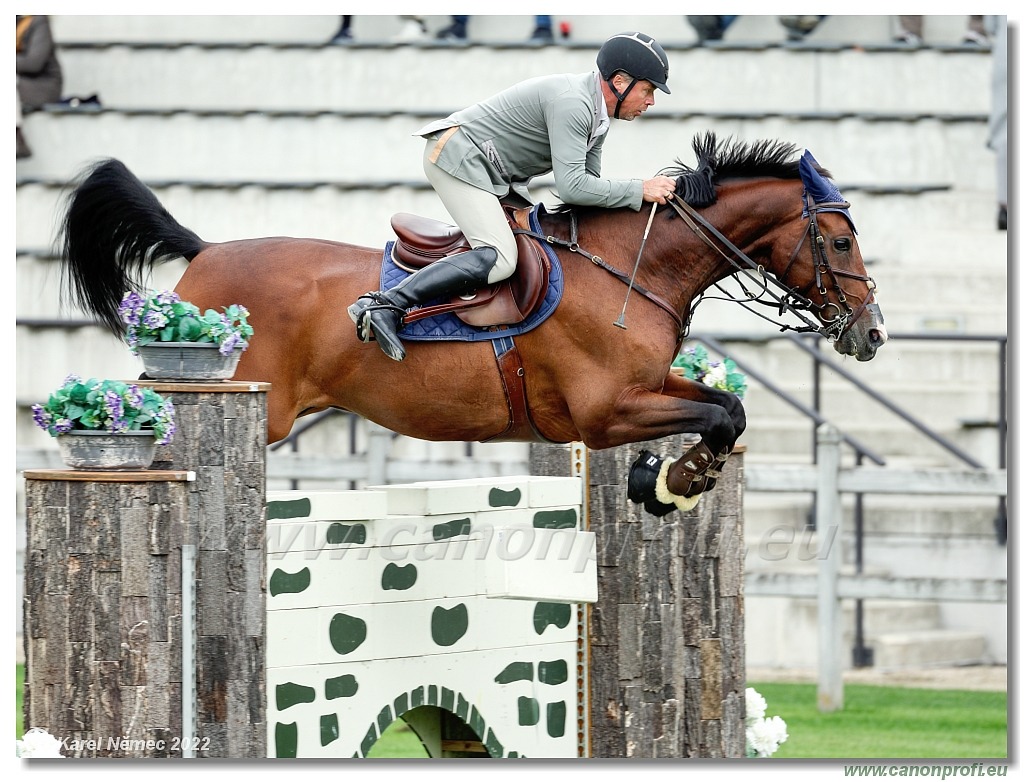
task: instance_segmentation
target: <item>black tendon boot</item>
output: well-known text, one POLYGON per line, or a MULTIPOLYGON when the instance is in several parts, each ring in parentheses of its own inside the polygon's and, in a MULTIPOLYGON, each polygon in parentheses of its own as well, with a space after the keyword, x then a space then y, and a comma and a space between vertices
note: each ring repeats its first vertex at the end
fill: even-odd
POLYGON ((370 292, 361 296, 347 311, 355 324, 358 338, 364 342, 376 339, 384 353, 396 361, 402 361, 406 354, 398 335, 404 326, 403 319, 406 310, 443 296, 459 295, 486 285, 489 272, 497 262, 497 251, 491 246, 482 246, 437 261, 415 272, 387 291, 370 292))

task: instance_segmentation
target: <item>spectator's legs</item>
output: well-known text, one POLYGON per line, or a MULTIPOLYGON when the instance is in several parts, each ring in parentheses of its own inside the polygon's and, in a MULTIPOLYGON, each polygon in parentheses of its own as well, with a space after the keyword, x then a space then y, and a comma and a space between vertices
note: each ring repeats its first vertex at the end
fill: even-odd
POLYGON ((989 45, 989 38, 985 28, 984 15, 969 15, 967 29, 964 34, 963 43, 968 44, 984 46, 989 45))
POLYGON ((394 41, 403 42, 421 40, 427 37, 427 29, 424 21, 421 16, 409 15, 401 15, 399 18, 403 21, 403 25, 399 33, 395 36, 394 41))
POLYGON ((23 159, 31 156, 31 151, 24 138, 21 128, 23 116, 20 96, 17 93, 16 87, 16 130, 17 152, 17 159, 23 159))
POLYGON ((469 15, 451 15, 452 22, 449 26, 438 32, 437 38, 442 40, 459 41, 465 41, 467 38, 467 27, 469 15))
POLYGON ((919 15, 901 15, 897 16, 898 24, 894 41, 898 43, 904 43, 912 45, 919 45, 922 43, 923 21, 923 16, 919 15))
POLYGON ((535 43, 545 44, 552 43, 554 39, 552 27, 552 19, 550 15, 535 15, 535 28, 529 40, 535 43))
POLYGON ((329 43, 345 43, 352 40, 352 35, 350 30, 352 17, 351 15, 342 15, 340 18, 340 25, 337 31, 330 40, 329 43))

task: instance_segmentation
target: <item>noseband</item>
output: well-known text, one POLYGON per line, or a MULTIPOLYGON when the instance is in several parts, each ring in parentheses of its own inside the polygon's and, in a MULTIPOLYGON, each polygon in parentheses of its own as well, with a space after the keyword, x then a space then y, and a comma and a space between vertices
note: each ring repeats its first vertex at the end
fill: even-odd
POLYGON ((783 292, 779 295, 772 291, 762 266, 751 259, 724 236, 687 203, 678 197, 670 197, 669 203, 694 232, 739 271, 756 273, 763 288, 757 295, 748 294, 748 301, 770 306, 777 306, 779 315, 790 311, 806 325, 794 326, 773 321, 782 330, 819 333, 831 342, 839 339, 859 318, 874 298, 875 284, 871 277, 835 269, 829 261, 824 238, 818 225, 818 211, 832 211, 849 208, 849 202, 828 202, 816 203, 805 190, 803 196, 808 222, 807 227, 791 254, 785 270, 776 277, 776 282, 783 292), (811 249, 815 272, 815 285, 823 303, 817 305, 807 297, 806 292, 789 286, 785 281, 807 237, 811 236, 811 249), (858 280, 867 283, 869 293, 856 309, 851 309, 838 277, 858 280), (835 292, 836 302, 828 301, 829 283, 835 292), (727 249, 727 253, 706 234, 705 230, 727 249), (818 318, 819 324, 806 316, 805 311, 818 318), (763 296, 775 301, 764 301, 763 296))

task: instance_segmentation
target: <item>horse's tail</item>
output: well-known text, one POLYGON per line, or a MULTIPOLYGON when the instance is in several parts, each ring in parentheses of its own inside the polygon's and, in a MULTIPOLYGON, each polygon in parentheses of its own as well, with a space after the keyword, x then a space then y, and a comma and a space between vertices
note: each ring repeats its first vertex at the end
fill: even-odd
POLYGON ((160 203, 154 194, 119 160, 106 158, 83 172, 81 180, 67 198, 57 240, 63 260, 63 290, 75 304, 92 313, 117 336, 123 338, 126 332, 118 310, 123 297, 129 290, 142 291, 145 271, 155 264, 182 257, 190 261, 208 244, 193 232, 179 224, 160 203))

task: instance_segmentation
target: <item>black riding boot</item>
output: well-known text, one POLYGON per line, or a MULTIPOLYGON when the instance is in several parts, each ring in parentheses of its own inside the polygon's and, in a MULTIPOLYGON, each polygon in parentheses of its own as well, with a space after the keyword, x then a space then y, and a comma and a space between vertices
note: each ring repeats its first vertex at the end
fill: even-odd
POLYGON ((371 292, 360 297, 347 311, 355 324, 358 338, 365 343, 375 338, 385 354, 398 362, 404 359, 405 351, 398 335, 402 328, 405 310, 443 296, 459 295, 486 285, 489 272, 497 262, 497 252, 493 247, 483 246, 436 261, 412 274, 388 291, 371 292))

